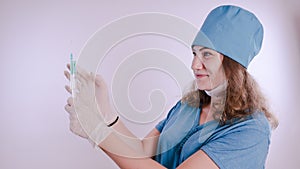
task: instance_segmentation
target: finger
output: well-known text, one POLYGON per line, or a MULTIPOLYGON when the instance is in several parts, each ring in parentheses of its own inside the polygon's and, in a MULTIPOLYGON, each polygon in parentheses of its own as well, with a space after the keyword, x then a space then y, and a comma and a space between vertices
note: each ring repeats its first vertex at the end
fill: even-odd
POLYGON ((88 77, 80 76, 82 75, 77 74, 75 80, 75 88, 78 88, 78 91, 80 91, 80 88, 89 86, 90 85, 92 84, 90 83, 95 83, 91 81, 93 80, 88 80, 88 77))
POLYGON ((76 75, 80 78, 86 80, 94 79, 93 73, 91 71, 90 73, 88 72, 84 69, 78 66, 76 66, 76 72, 77 74, 76 75))
POLYGON ((84 82, 80 82, 80 81, 77 77, 75 80, 75 90, 74 88, 75 92, 79 92, 81 88, 81 86, 85 84, 84 82))
POLYGON ((64 107, 67 113, 68 112, 70 115, 72 112, 72 107, 67 104, 68 105, 64 105, 66 106, 64 107))
POLYGON ((70 94, 71 94, 73 99, 78 96, 79 92, 80 94, 81 85, 82 85, 76 78, 75 80, 75 84, 73 89, 71 89, 71 87, 66 85, 65 87, 68 92, 70 92, 70 94))
POLYGON ((69 71, 70 69, 70 64, 68 62, 67 67, 69 71))
POLYGON ((65 89, 66 89, 68 93, 72 94, 72 91, 70 87, 71 86, 65 85, 65 89))
POLYGON ((71 106, 73 105, 73 98, 71 97, 70 96, 67 100, 68 105, 71 106))
POLYGON ((103 86, 104 87, 105 86, 105 82, 102 76, 98 74, 97 74, 95 78, 95 84, 98 86, 103 86))
POLYGON ((67 79, 70 80, 70 73, 68 71, 64 71, 64 74, 67 79))
POLYGON ((76 83, 81 82, 79 83, 86 84, 87 80, 88 81, 87 77, 85 77, 81 75, 78 73, 77 73, 75 77, 76 83))

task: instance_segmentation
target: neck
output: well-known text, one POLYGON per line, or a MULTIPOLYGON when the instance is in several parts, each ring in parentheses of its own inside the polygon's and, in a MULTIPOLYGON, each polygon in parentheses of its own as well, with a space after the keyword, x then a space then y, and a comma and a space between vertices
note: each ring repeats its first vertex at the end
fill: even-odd
POLYGON ((209 91, 204 91, 211 97, 210 110, 209 112, 213 112, 209 114, 212 114, 219 113, 224 111, 226 99, 226 91, 228 84, 228 83, 226 80, 225 82, 221 84, 215 88, 209 91))
POLYGON ((228 86, 228 82, 226 81, 224 81, 224 82, 220 84, 220 85, 215 88, 211 90, 205 90, 206 94, 212 97, 218 97, 225 96, 227 87, 228 86))

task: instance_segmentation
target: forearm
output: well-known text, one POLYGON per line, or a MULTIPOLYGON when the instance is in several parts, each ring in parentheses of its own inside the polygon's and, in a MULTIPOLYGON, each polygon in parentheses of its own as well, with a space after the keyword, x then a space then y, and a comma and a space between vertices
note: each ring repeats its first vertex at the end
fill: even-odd
POLYGON ((121 139, 119 135, 115 133, 111 133, 103 142, 99 144, 99 147, 122 169, 151 169, 155 168, 159 169, 166 168, 161 165, 152 159, 142 152, 136 151, 136 149, 131 145, 129 145, 121 139))
POLYGON ((144 168, 142 169, 164 168, 164 167, 152 159, 156 152, 157 142, 159 135, 160 134, 158 130, 154 129, 142 140, 138 138, 123 124, 120 119, 116 124, 112 126, 113 131, 104 141, 99 144, 99 147, 121 168, 135 169, 144 168))
POLYGON ((135 136, 122 122, 119 118, 118 122, 111 127, 112 131, 112 132, 104 141, 100 143, 100 147, 108 152, 109 152, 123 156, 129 157, 144 156, 143 143, 140 139, 135 136))
POLYGON ((116 155, 109 152, 107 152, 104 150, 109 157, 122 169, 151 169, 155 168, 156 169, 166 169, 166 168, 157 162, 153 160, 150 158, 129 158, 116 155))
POLYGON ((142 140, 138 138, 125 126, 121 120, 120 119, 117 123, 112 126, 113 131, 111 135, 111 139, 109 136, 108 138, 104 140, 106 144, 106 151, 128 157, 151 157, 155 155, 158 137, 159 137, 159 132, 155 129, 153 130, 142 140), (120 145, 118 141, 120 141, 127 146, 124 147, 120 145), (126 147, 129 147, 132 151, 132 152, 127 150, 126 147), (117 141, 117 143, 114 142, 117 141))

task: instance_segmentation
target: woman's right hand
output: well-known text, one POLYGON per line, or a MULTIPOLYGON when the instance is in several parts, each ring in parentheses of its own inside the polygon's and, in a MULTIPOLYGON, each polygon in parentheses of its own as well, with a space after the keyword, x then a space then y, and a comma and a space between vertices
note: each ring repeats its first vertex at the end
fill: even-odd
MULTIPOLYGON (((67 99, 67 103, 64 108, 69 114, 70 126, 70 130, 75 134, 83 138, 88 139, 88 136, 82 128, 79 121, 76 113, 75 110, 73 99, 74 98, 70 97, 67 99)), ((65 88, 67 92, 71 95, 72 95, 72 91, 69 85, 66 85, 65 88)), ((64 74, 66 78, 70 81, 70 75, 69 71, 64 71, 64 74)), ((68 70, 70 70, 70 66, 68 63, 67 66, 68 70)))
POLYGON ((75 134, 83 138, 88 139, 88 136, 82 128, 79 121, 77 116, 75 110, 73 102, 73 98, 71 97, 70 96, 67 100, 67 104, 65 105, 65 109, 69 114, 70 126, 70 130, 75 134))

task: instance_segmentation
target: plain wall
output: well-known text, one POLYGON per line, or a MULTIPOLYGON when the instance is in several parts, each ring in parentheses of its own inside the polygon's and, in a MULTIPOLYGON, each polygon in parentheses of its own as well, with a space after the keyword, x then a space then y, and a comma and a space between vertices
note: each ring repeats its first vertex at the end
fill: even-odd
MULTIPOLYGON (((258 57, 254 59, 249 68, 250 73, 256 78, 270 102, 272 108, 280 121, 279 127, 273 132, 269 154, 266 165, 266 169, 298 168, 300 147, 298 143, 300 136, 299 109, 300 61, 299 57, 300 31, 300 14, 297 10, 300 5, 299 1, 288 0, 283 2, 270 0, 218 1, 205 0, 201 1, 158 0, 146 1, 49 1, 30 0, 18 1, 0 0, 0 93, 0 169, 36 169, 40 168, 49 169, 78 169, 87 168, 91 169, 102 168, 108 169, 118 168, 108 157, 99 150, 92 149, 88 142, 72 134, 69 130, 69 119, 64 107, 69 96, 63 87, 68 83, 63 74, 71 52, 78 56, 82 48, 91 35, 106 24, 123 16, 135 13, 148 12, 159 12, 171 14, 182 18, 199 28, 209 11, 220 4, 236 4, 254 12, 261 20, 265 29, 265 37, 263 47, 258 57)), ((161 48, 179 53, 183 62, 189 67, 191 61, 186 48, 165 37, 147 36, 133 38, 123 42, 108 54, 105 65, 100 71, 107 80, 121 59, 126 49, 132 52, 139 49, 152 47, 161 48), (167 45, 163 42, 169 42, 171 46, 167 45)), ((133 103, 140 109, 146 109, 148 105, 147 95, 151 88, 151 78, 156 80, 155 87, 159 86, 166 94, 166 107, 171 108, 180 97, 180 92, 173 80, 156 71, 148 71, 145 76, 140 75, 136 78, 130 91, 133 103)), ((140 137, 144 136, 163 116, 145 125, 131 123, 123 119, 131 130, 140 137)))

